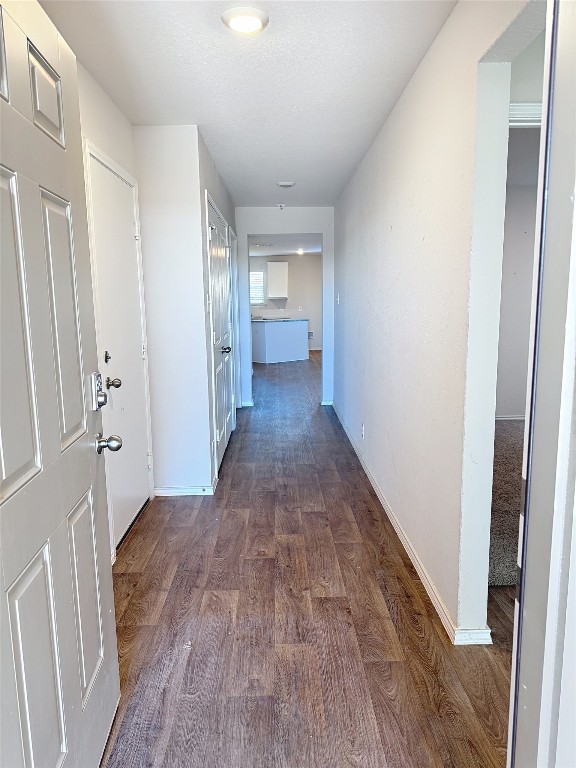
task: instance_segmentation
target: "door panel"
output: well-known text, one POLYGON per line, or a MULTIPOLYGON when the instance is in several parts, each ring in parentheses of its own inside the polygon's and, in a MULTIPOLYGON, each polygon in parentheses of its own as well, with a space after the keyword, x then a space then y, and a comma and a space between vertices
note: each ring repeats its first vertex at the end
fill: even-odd
POLYGON ((82 689, 82 700, 84 705, 91 685, 95 678, 103 658, 103 643, 101 606, 98 585, 98 569, 93 508, 90 496, 86 495, 68 517, 70 552, 72 569, 75 617, 79 651, 79 661, 82 689))
POLYGON ((29 41, 28 50, 33 108, 33 123, 64 147, 64 129, 62 116, 61 83, 58 75, 29 41))
POLYGON ((2 13, 0 8, 0 97, 8 100, 8 93, 6 69, 6 61, 5 42, 2 13))
POLYGON ((71 243, 70 205, 42 189, 41 195, 44 230, 45 255, 48 268, 50 295, 52 340, 56 361, 56 375, 60 423, 61 451, 71 445, 85 430, 85 405, 82 375, 81 350, 74 256, 71 243))
POLYGON ((0 376, 2 391, 0 411, 0 552, 2 588, 0 592, 1 693, 0 698, 0 766, 59 765, 97 767, 119 696, 111 572, 108 554, 106 496, 102 459, 95 451, 95 436, 101 429, 100 413, 87 410, 87 378, 97 365, 84 192, 75 59, 38 4, 2 3, 8 101, 0 97, 2 140, 0 150, 0 220, 2 226, 0 376))
POLYGON ((0 167, 1 242, 0 287, 1 293, 0 318, 1 328, 11 328, 11 333, 3 336, 0 354, 0 385, 2 396, 0 404, 2 429, 0 437, 1 474, 0 499, 7 498, 40 471, 40 451, 38 434, 37 411, 31 353, 30 329, 22 246, 20 235, 19 212, 16 175, 0 167))
POLYGON ((50 766, 58 766, 66 755, 66 738, 63 714, 63 701, 56 627, 54 595, 51 570, 49 546, 48 542, 22 573, 7 593, 12 631, 12 649, 15 662, 17 687, 25 757, 29 765, 44 764, 50 766))

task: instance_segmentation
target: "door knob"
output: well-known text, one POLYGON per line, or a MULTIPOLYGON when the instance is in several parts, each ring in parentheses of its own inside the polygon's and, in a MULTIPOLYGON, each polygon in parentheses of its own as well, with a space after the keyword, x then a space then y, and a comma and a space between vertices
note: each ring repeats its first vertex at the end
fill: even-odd
POLYGON ((100 432, 96 437, 96 445, 97 453, 101 454, 103 450, 107 448, 111 451, 115 452, 121 449, 122 445, 122 439, 116 435, 112 435, 106 439, 100 432))
POLYGON ((231 347, 229 346, 225 347, 221 347, 223 348, 221 350, 223 354, 230 353, 231 351, 231 347))
POLYGON ((109 389, 112 387, 116 388, 120 388, 122 384, 122 383, 121 379, 117 378, 112 379, 108 376, 106 379, 106 388, 109 389))

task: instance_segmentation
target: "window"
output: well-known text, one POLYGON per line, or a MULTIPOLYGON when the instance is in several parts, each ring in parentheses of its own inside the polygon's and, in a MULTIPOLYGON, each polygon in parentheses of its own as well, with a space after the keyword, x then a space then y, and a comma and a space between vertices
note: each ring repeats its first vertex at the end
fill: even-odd
POLYGON ((250 295, 250 304, 253 305, 264 304, 264 271, 250 271, 249 275, 250 295))

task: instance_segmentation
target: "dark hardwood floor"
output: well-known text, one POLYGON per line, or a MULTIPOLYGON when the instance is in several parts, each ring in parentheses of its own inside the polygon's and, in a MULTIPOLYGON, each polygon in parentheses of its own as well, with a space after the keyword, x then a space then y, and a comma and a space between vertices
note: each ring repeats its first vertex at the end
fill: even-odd
POLYGON ((346 768, 451 766, 463 768, 505 766, 514 591, 505 587, 491 590, 489 612, 494 646, 452 647, 415 572, 368 481, 331 407, 320 407, 319 355, 308 362, 255 366, 255 407, 238 411, 238 425, 226 453, 216 494, 212 497, 157 498, 146 508, 119 549, 114 576, 122 697, 102 764, 110 768, 161 766, 168 768, 346 768))

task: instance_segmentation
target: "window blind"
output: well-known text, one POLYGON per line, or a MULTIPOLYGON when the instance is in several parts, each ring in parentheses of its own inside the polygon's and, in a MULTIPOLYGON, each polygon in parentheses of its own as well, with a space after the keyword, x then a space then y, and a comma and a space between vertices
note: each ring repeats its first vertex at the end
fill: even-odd
POLYGON ((250 271, 249 275, 250 293, 250 304, 264 304, 264 275, 263 271, 250 271))

